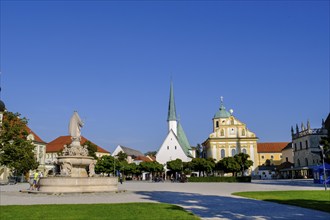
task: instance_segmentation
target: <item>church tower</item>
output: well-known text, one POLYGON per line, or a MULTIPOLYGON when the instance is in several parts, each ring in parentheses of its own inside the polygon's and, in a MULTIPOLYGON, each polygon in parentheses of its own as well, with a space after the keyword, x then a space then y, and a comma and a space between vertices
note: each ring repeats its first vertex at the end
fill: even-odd
POLYGON ((177 121, 176 112, 174 96, 173 88, 173 84, 171 81, 170 90, 170 95, 168 111, 168 116, 167 120, 168 124, 168 130, 170 131, 172 130, 177 137, 177 121))

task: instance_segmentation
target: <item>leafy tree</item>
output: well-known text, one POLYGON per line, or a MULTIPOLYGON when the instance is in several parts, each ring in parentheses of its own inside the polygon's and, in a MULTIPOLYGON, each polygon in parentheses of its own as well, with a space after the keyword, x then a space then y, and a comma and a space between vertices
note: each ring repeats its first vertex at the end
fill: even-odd
POLYGON ((251 157, 247 154, 243 153, 239 153, 234 156, 234 158, 239 165, 240 167, 242 177, 244 175, 244 171, 248 169, 253 165, 253 161, 248 159, 250 158, 248 157, 251 157))
POLYGON ((240 171, 241 167, 240 166, 234 157, 226 157, 217 162, 217 167, 219 170, 223 170, 226 173, 233 173, 233 176, 236 176, 236 173, 240 171))
POLYGON ((328 135, 327 137, 321 137, 321 139, 319 143, 321 144, 319 145, 323 145, 323 149, 325 156, 324 160, 325 162, 330 164, 330 134, 329 134, 330 132, 329 130, 328 135))
POLYGON ((151 174, 154 175, 154 173, 159 172, 163 172, 164 169, 162 164, 161 164, 156 161, 152 161, 154 162, 141 162, 139 165, 139 169, 142 171, 153 173, 151 174))
POLYGON ((20 119, 20 113, 5 112, 4 114, 2 128, 0 138, 0 164, 6 166, 10 169, 17 174, 23 174, 26 178, 28 177, 27 173, 31 170, 37 169, 38 163, 35 158, 34 149, 35 147, 32 142, 33 141, 27 140, 28 133, 27 126, 28 121, 25 117, 20 119))
POLYGON ((117 154, 117 159, 120 161, 126 161, 126 160, 128 156, 127 154, 121 151, 117 154))
POLYGON ((89 141, 87 141, 83 144, 86 145, 87 145, 88 153, 88 155, 94 158, 95 159, 97 159, 96 153, 97 151, 97 146, 91 142, 89 141))
POLYGON ((104 155, 98 160, 95 166, 95 171, 96 173, 100 173, 107 174, 109 177, 110 173, 116 174, 115 173, 115 171, 119 169, 120 167, 119 161, 117 160, 113 157, 108 155, 104 155))
POLYGON ((212 166, 206 159, 202 158, 193 158, 191 162, 191 166, 194 171, 198 171, 199 172, 199 176, 201 176, 202 171, 203 172, 203 176, 205 175, 204 173, 205 171, 209 171, 210 167, 211 166, 212 166))
POLYGON ((146 156, 151 156, 155 157, 157 153, 157 151, 149 151, 144 154, 146 156))
POLYGON ((174 172, 181 172, 183 169, 183 163, 181 159, 175 159, 177 160, 168 161, 167 164, 167 168, 174 172))

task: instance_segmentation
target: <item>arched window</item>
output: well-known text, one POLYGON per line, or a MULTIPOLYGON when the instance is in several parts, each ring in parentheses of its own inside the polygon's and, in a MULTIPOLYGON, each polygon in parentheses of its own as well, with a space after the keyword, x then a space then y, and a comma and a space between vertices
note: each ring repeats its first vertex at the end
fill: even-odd
POLYGON ((247 150, 245 148, 241 151, 245 154, 247 154, 247 150))
POLYGON ((234 156, 236 155, 236 149, 232 149, 231 152, 233 157, 234 156))
POLYGON ((219 126, 219 121, 216 121, 216 128, 220 127, 219 126))
POLYGON ((169 146, 167 146, 167 150, 169 150, 169 146))
POLYGON ((306 149, 308 149, 308 140, 305 141, 306 149))
POLYGON ((225 149, 221 149, 221 158, 224 158, 225 156, 225 149))
POLYGON ((224 129, 221 129, 221 136, 224 136, 224 129))
POLYGON ((245 129, 242 129, 242 136, 245 136, 245 129))
POLYGON ((308 166, 308 160, 309 159, 305 158, 305 165, 308 166))

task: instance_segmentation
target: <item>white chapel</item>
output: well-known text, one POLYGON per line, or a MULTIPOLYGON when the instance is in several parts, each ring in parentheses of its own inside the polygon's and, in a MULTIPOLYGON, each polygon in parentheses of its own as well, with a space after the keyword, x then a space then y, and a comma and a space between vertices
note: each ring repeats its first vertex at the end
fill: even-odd
POLYGON ((166 163, 173 160, 180 159, 184 162, 188 162, 192 160, 195 156, 195 151, 191 147, 183 129, 180 123, 177 119, 175 104, 174 97, 173 87, 173 83, 171 83, 170 90, 170 94, 167 123, 168 121, 168 132, 166 137, 159 149, 156 155, 156 161, 164 165, 166 171, 166 163))

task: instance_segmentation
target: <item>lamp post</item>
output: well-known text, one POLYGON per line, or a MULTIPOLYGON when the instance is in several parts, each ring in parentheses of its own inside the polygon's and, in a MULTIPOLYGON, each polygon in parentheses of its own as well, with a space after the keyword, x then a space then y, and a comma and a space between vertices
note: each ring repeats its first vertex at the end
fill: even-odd
POLYGON ((325 191, 327 190, 327 186, 326 182, 327 178, 326 175, 326 171, 324 159, 325 156, 324 151, 324 147, 323 145, 319 145, 319 147, 321 150, 322 156, 323 170, 323 175, 324 183, 325 191))

